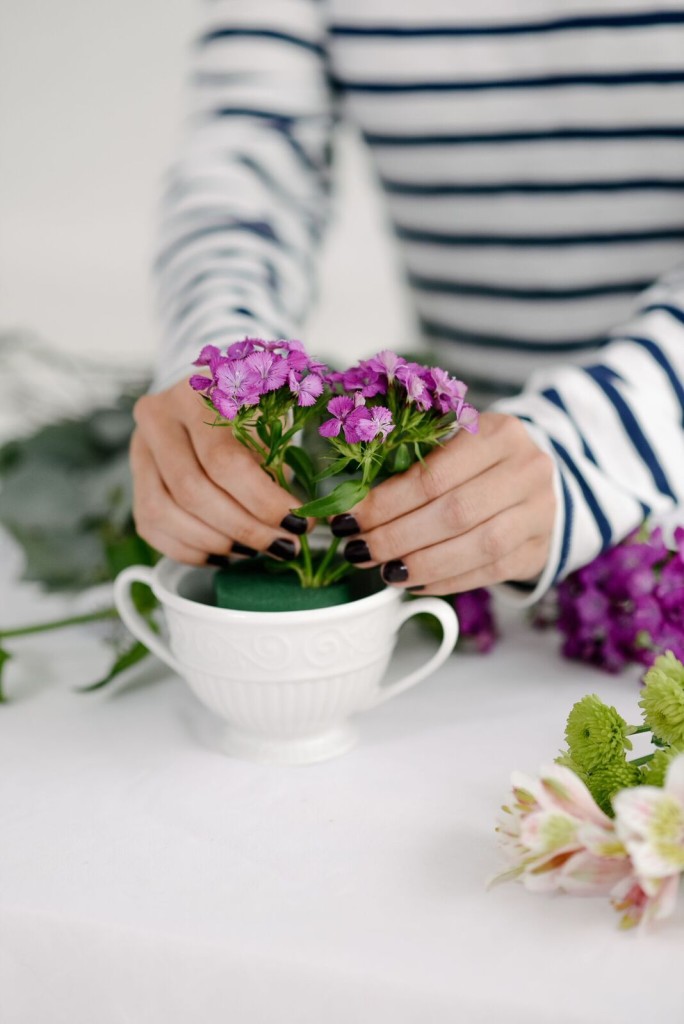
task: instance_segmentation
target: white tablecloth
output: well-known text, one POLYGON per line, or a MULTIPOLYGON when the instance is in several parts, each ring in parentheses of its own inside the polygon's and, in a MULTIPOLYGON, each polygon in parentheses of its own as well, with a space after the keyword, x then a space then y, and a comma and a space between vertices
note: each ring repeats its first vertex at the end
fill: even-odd
MULTIPOLYGON (((217 749, 217 724, 180 681, 156 663, 127 686, 86 696, 72 691, 103 668, 106 655, 98 635, 84 629, 14 642, 15 661, 6 676, 12 702, 0 708, 0 1020, 5 1024, 381 1024, 605 1024, 684 1019, 684 982, 679 964, 684 936, 683 912, 650 936, 617 932, 617 917, 605 900, 534 896, 513 885, 485 892, 485 881, 500 865, 492 828, 513 768, 533 771, 559 750, 567 710, 584 692, 595 691, 635 721, 638 695, 635 674, 614 679, 559 660, 555 636, 535 633, 509 614, 498 651, 487 657, 458 654, 431 680, 361 719, 361 746, 343 758, 307 768, 276 768, 231 760, 217 749)), ((56 610, 64 603, 13 582, 17 563, 3 547, 0 621, 14 625, 56 610)), ((404 665, 430 642, 413 634, 402 646, 404 665)))

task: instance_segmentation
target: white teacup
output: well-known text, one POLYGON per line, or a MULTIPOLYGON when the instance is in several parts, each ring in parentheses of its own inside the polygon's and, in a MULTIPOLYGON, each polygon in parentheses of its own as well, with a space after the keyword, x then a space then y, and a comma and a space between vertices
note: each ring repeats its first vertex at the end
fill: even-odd
POLYGON ((347 604, 307 611, 277 612, 245 612, 216 607, 212 603, 211 569, 189 567, 164 558, 154 568, 135 566, 125 569, 115 580, 114 597, 120 616, 133 634, 163 661, 182 676, 203 703, 227 722, 225 749, 234 756, 276 763, 301 764, 323 760, 347 752, 356 742, 356 734, 348 721, 349 716, 376 706, 411 687, 435 671, 450 655, 458 637, 458 620, 452 607, 437 597, 406 601, 400 590, 389 587, 347 604), (388 686, 380 684, 390 661, 401 625, 412 616, 428 613, 440 621, 444 634, 438 650, 424 665, 388 686), (136 610, 129 591, 135 581, 149 585, 163 607, 169 642, 154 633, 136 610))

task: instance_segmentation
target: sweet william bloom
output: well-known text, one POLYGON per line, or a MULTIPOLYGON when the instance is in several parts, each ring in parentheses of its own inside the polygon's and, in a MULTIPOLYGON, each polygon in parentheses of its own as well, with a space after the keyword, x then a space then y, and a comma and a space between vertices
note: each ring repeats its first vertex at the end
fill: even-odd
POLYGON ((244 340, 231 344, 227 350, 227 354, 230 359, 243 359, 250 355, 257 350, 257 346, 261 344, 258 339, 253 339, 245 338, 244 340))
POLYGON ((309 407, 314 405, 318 397, 322 394, 324 385, 321 377, 316 374, 310 374, 302 379, 299 378, 298 374, 291 370, 288 377, 288 382, 290 390, 297 398, 299 406, 305 406, 309 407))
POLYGON ((457 417, 458 426, 470 433, 474 434, 478 432, 479 428, 479 413, 473 406, 468 403, 463 403, 457 417))
POLYGON ((331 399, 327 405, 327 411, 331 414, 332 418, 323 422, 319 428, 319 434, 324 437, 330 438, 339 436, 347 418, 354 411, 355 405, 354 400, 348 396, 338 396, 331 399))
POLYGON ((198 366, 205 366, 209 367, 213 375, 219 362, 222 358, 220 350, 215 345, 205 345, 201 350, 198 357, 195 361, 193 365, 198 366))
POLYGON ((463 407, 467 387, 463 382, 451 377, 446 371, 434 366, 430 371, 428 385, 431 389, 434 406, 445 415, 452 411, 458 415, 463 407))
POLYGON ((390 432, 394 430, 395 426, 392 420, 392 414, 388 408, 381 406, 360 407, 348 418, 347 425, 353 429, 359 441, 371 442, 379 436, 384 441, 390 432), (351 423, 356 414, 356 421, 351 423))
POLYGON ((485 588, 478 588, 474 590, 454 595, 452 600, 459 619, 460 627, 460 638, 471 642, 480 653, 487 653, 492 650, 495 645, 497 637, 497 631, 492 608, 490 592, 485 588))
POLYGON ((261 395, 277 389, 285 383, 288 377, 289 369, 286 359, 274 355, 270 352, 264 351, 257 351, 246 357, 245 363, 249 371, 251 384, 261 395))
POLYGON ((207 391, 214 386, 214 378, 205 376, 206 375, 195 374, 190 377, 189 382, 190 386, 196 391, 201 392, 207 391))
POLYGON ((406 390, 407 402, 414 403, 425 412, 432 407, 432 401, 427 384, 424 378, 425 368, 416 363, 407 363, 397 368, 396 377, 406 390))
POLYGON ((363 397, 367 398, 386 393, 387 386, 382 374, 373 369, 369 362, 361 362, 359 365, 339 375, 339 379, 346 391, 359 391, 363 397))
POLYGON ((391 350, 383 350, 375 356, 367 361, 367 366, 376 373, 383 375, 387 378, 388 383, 392 383, 395 378, 398 367, 406 364, 406 360, 391 350))
POLYGON ((241 359, 223 361, 216 371, 216 381, 217 389, 234 400, 239 406, 243 404, 253 405, 259 402, 259 392, 256 388, 246 360, 241 359))
POLYGON ((529 891, 561 891, 584 895, 609 894, 617 883, 630 875, 631 867, 627 851, 617 835, 612 820, 600 810, 586 787, 574 772, 565 766, 553 765, 542 770, 538 779, 529 778, 517 772, 512 775, 514 806, 502 808, 506 815, 497 829, 503 850, 511 864, 510 868, 495 878, 494 882, 518 878, 529 891))

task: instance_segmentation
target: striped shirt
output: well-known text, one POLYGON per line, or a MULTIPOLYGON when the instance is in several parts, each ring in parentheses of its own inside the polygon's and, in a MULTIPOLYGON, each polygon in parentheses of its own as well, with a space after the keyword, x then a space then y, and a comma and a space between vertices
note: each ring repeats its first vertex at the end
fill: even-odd
POLYGON ((478 0, 204 0, 204 22, 193 53, 192 114, 182 150, 167 179, 156 265, 165 337, 157 388, 181 377, 204 342, 223 344, 246 335, 300 336, 315 293, 317 252, 330 212, 332 142, 337 118, 354 121, 368 146, 381 184, 422 329, 437 359, 469 381, 481 380, 506 394, 494 407, 520 417, 555 461, 558 513, 549 561, 533 597, 631 531, 648 515, 684 506, 684 3, 625 0, 478 0))

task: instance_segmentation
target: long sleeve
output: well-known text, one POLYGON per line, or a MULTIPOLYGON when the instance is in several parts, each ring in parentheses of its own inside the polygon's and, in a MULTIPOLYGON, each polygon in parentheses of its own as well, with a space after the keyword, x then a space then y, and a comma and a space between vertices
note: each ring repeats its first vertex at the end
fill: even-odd
POLYGON ((212 342, 222 344, 246 336, 288 337, 297 336, 315 294, 317 250, 329 212, 330 160, 334 107, 327 71, 319 2, 310 0, 205 0, 203 26, 193 51, 190 118, 178 158, 171 167, 165 187, 155 264, 163 337, 154 388, 161 390, 186 374, 201 345, 212 342))
POLYGON ((641 295, 634 317, 611 335, 605 344, 580 366, 565 365, 536 373, 519 396, 498 402, 495 408, 522 418, 539 444, 551 453, 556 462, 558 507, 550 560, 527 604, 538 597, 553 583, 590 561, 602 550, 620 541, 650 514, 666 514, 684 505, 684 268, 677 269, 641 295))

